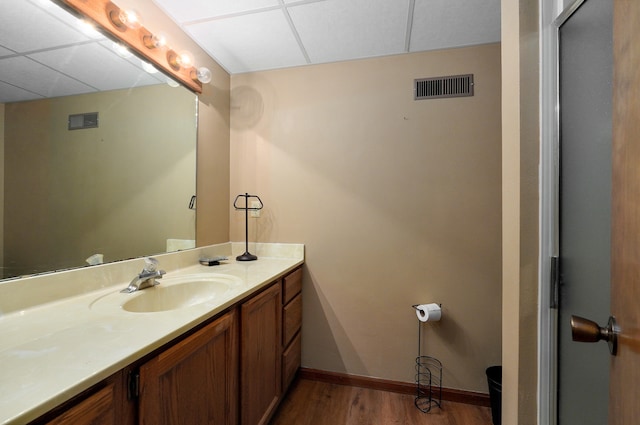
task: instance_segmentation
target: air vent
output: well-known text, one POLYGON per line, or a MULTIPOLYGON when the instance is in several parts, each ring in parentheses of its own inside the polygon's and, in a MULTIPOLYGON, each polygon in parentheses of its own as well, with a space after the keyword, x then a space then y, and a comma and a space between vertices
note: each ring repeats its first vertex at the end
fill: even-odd
POLYGON ((414 100, 441 98, 460 97, 473 96, 474 92, 473 74, 448 76, 430 78, 418 79, 414 80, 414 100))
POLYGON ((98 115, 97 111, 92 113, 88 113, 78 114, 69 115, 68 124, 68 130, 74 130, 92 128, 98 128, 98 115))

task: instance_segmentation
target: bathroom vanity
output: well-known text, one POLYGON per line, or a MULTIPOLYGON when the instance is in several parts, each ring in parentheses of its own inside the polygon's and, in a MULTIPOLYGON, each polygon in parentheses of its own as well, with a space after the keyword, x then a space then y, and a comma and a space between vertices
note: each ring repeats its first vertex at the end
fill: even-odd
MULTIPOLYGON (((139 294, 120 294, 128 281, 93 290, 82 289, 83 293, 0 315, 0 360, 3 365, 0 375, 0 423, 75 424, 172 424, 178 423, 265 424, 270 419, 300 365, 301 306, 303 245, 265 245, 256 248, 259 260, 242 263, 231 259, 213 267, 198 265, 197 258, 205 252, 233 256, 231 243, 158 256, 161 268, 166 268, 167 273, 158 286, 142 290, 139 294), (161 290, 170 297, 146 303, 134 302, 131 297, 163 297, 161 290)), ((141 260, 131 260, 134 264, 120 263, 88 268, 84 271, 109 275, 123 273, 117 266, 139 271, 141 260)), ((1 286, 0 296, 11 293, 1 286)), ((79 277, 68 275, 72 281, 79 277)))

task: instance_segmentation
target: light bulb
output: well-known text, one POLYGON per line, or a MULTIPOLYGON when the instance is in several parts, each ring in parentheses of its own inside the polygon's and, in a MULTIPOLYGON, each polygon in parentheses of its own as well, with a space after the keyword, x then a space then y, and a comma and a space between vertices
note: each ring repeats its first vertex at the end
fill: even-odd
POLYGON ((134 10, 120 10, 119 17, 120 21, 129 28, 134 29, 140 28, 142 26, 139 14, 134 10))
POLYGON ((161 48, 167 45, 167 39, 165 35, 161 33, 157 34, 150 34, 150 33, 143 36, 143 42, 147 48, 151 49, 156 48, 161 48))
POLYGON ((167 61, 172 69, 176 70, 177 72, 180 68, 184 69, 188 69, 193 67, 194 60, 192 54, 186 51, 183 51, 178 54, 173 50, 169 50, 166 55, 167 61))
POLYGON ((197 78, 200 82, 204 84, 208 84, 212 79, 212 74, 210 70, 205 67, 201 67, 197 69, 197 75, 196 73, 197 78))
POLYGON ((193 66, 194 61, 193 57, 190 52, 186 51, 183 51, 178 54, 177 59, 176 59, 178 64, 183 68, 189 68, 193 66))
POLYGON ((175 88, 180 86, 180 84, 171 78, 169 77, 167 77, 166 80, 167 84, 171 87, 175 88))

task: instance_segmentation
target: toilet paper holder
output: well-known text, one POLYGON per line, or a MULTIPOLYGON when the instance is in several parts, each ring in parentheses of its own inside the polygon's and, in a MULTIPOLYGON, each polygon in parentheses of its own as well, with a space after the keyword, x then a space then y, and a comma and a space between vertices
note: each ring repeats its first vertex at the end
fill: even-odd
MULTIPOLYGON (((415 371, 416 395, 414 401, 415 406, 424 413, 428 413, 435 406, 441 408, 442 398, 442 363, 434 357, 422 355, 422 324, 428 322, 422 321, 418 316, 418 355, 415 361, 415 371)), ((412 306, 418 313, 420 310, 420 303, 412 306)), ((443 306, 438 304, 440 308, 443 306)))
POLYGON ((416 304, 412 306, 416 311, 416 314, 420 322, 439 321, 442 316, 442 304, 436 303, 430 303, 426 304, 416 304))

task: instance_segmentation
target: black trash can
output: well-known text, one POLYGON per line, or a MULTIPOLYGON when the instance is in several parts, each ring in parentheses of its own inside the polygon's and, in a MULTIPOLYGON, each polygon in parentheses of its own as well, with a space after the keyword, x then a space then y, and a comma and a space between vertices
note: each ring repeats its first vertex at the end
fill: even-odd
POLYGON ((488 382, 492 419, 494 425, 501 425, 501 404, 502 370, 502 366, 492 366, 486 369, 486 373, 488 382))

